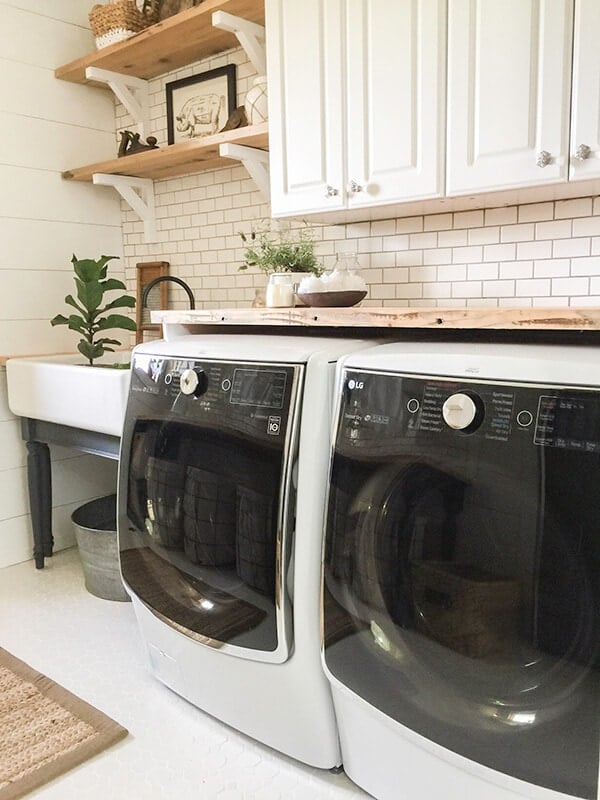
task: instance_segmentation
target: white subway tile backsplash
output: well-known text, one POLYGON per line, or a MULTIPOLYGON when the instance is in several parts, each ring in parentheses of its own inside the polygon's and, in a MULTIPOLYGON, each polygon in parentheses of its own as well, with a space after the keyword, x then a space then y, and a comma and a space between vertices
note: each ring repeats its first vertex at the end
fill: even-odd
POLYGON ((546 260, 534 261, 534 276, 539 278, 546 277, 564 277, 570 275, 570 260, 566 259, 550 259, 546 260))
POLYGON ((596 256, 590 256, 592 257, 578 258, 574 258, 571 262, 571 276, 600 276, 600 257, 596 256))
POLYGON ((566 219, 564 220, 557 220, 549 222, 545 222, 537 223, 535 227, 535 238, 539 240, 546 239, 551 239, 570 238, 572 235, 572 224, 571 220, 566 219))
POLYGON ((468 232, 465 228, 460 230, 442 231, 438 232, 438 246, 443 247, 454 247, 467 246, 468 242, 468 232))
POLYGON ((533 223, 523 223, 514 225, 502 226, 500 233, 500 239, 502 243, 511 242, 524 242, 534 240, 535 227, 533 223))
POLYGON ((411 234, 409 237, 409 249, 423 249, 436 247, 438 243, 438 234, 434 232, 422 233, 411 234))
POLYGON ((464 228, 478 228, 483 226, 484 222, 484 210, 477 210, 473 211, 454 212, 453 226, 455 229, 464 228))
POLYGON ((589 216, 592 212, 592 197, 584 197, 586 198, 569 199, 556 201, 555 206, 555 219, 559 219, 589 216))
POLYGON ((518 297, 549 296, 551 289, 551 279, 533 279, 531 280, 516 280, 516 296, 518 297))
POLYGON ((589 278, 580 278, 556 278, 552 279, 552 295, 584 295, 589 293, 589 278))
POLYGON ((440 265, 438 268, 438 279, 444 281, 448 281, 452 282, 457 281, 463 281, 466 279, 467 271, 467 266, 464 264, 456 264, 454 265, 440 265))
POLYGON ((483 251, 483 261, 502 261, 515 260, 516 252, 516 244, 499 244, 497 245, 492 245, 484 246, 483 251))
POLYGON ((532 242, 521 242, 517 244, 516 255, 516 260, 524 260, 550 258, 552 255, 552 242, 548 241, 536 241, 532 242))
POLYGON ((395 235, 393 236, 387 236, 382 239, 384 251, 388 251, 407 250, 409 247, 409 235, 395 235))
POLYGON ((528 204, 518 207, 518 222, 534 222, 550 220, 554 219, 554 203, 550 202, 544 203, 528 204))
POLYGON ((417 217, 413 217, 401 218, 396 220, 396 233, 402 234, 403 233, 415 233, 423 231, 424 222, 422 215, 417 217))
POLYGON ((499 266, 499 275, 500 279, 510 279, 514 278, 519 279, 525 279, 533 276, 533 261, 516 261, 514 262, 502 262, 499 266))
POLYGON ((456 298, 460 297, 467 298, 482 297, 482 283, 479 281, 455 281, 452 285, 452 297, 456 298))
POLYGON ((512 280, 498 280, 496 281, 483 281, 483 297, 515 297, 515 282, 512 280))
POLYGON ((424 217, 424 222, 423 231, 432 231, 451 230, 453 227, 453 213, 443 214, 429 215, 424 217))
POLYGON ((423 251, 423 262, 425 265, 436 264, 452 263, 452 248, 437 248, 423 251))
POLYGON ((562 239, 558 240, 553 243, 553 256, 557 258, 584 256, 589 256, 591 249, 591 240, 588 238, 579 238, 577 239, 562 239))
POLYGON ((585 236, 600 236, 600 218, 591 216, 572 220, 572 233, 574 237, 585 236))
POLYGON ((468 245, 481 245, 494 244, 500 242, 500 228, 497 226, 492 226, 487 228, 483 227, 479 228, 473 228, 468 230, 468 245))
POLYGON ((497 225, 499 226, 515 224, 518 219, 517 206, 511 206, 513 207, 495 208, 485 210, 484 221, 484 226, 497 225))
POLYGON ((452 261, 454 263, 474 263, 481 262, 483 253, 482 246, 473 246, 469 247, 454 247, 452 261))
POLYGON ((467 265, 467 276, 468 280, 493 280, 498 278, 498 263, 475 263, 467 265))

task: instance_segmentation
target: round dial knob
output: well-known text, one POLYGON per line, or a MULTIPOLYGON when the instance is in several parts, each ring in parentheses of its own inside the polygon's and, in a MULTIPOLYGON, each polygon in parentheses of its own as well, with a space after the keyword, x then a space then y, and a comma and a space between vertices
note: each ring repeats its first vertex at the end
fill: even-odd
POLYGON ((191 368, 183 371, 180 378, 180 386, 181 392, 185 395, 192 395, 197 397, 205 393, 208 388, 208 380, 206 374, 202 368, 191 368))
POLYGON ((469 427, 475 420, 477 413, 477 407, 473 398, 465 393, 456 393, 447 398, 442 407, 442 415, 444 420, 449 427, 456 430, 463 430, 469 427))

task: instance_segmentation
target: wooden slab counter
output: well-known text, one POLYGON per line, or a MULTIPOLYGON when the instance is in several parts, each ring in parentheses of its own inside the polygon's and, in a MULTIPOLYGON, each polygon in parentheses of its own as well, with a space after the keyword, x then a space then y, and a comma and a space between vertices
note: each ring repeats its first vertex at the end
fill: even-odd
POLYGON ((412 330, 495 331, 600 331, 600 307, 583 308, 558 307, 538 308, 430 308, 412 307, 365 307, 344 308, 233 308, 192 310, 156 310, 151 312, 152 322, 162 323, 165 337, 197 332, 208 326, 233 326, 243 328, 247 326, 303 328, 384 329, 412 330))

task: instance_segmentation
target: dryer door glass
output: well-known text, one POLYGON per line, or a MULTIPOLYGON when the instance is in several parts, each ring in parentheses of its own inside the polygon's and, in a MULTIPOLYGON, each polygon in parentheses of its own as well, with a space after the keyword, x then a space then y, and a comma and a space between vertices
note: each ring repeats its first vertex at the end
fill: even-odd
POLYGON ((138 355, 135 359, 122 447, 119 507, 119 540, 121 567, 126 585, 163 621, 203 643, 222 648, 236 648, 241 655, 256 651, 267 660, 283 660, 287 655, 289 616, 285 594, 285 577, 295 502, 291 466, 296 445, 295 414, 302 369, 294 366, 182 361, 138 355))
POLYGON ((347 371, 331 474, 325 553, 325 662, 332 675, 382 712, 425 737, 476 762, 531 783, 585 798, 597 798, 599 738, 600 520, 600 393, 544 386, 514 386, 347 371))

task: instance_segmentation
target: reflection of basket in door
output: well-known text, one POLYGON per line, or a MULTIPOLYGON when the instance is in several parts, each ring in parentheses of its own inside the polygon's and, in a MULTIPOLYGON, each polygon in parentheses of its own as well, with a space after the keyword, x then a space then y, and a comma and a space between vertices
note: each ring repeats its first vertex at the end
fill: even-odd
POLYGON ((147 508, 148 523, 151 529, 151 535, 156 538, 166 547, 182 549, 183 543, 183 499, 185 475, 185 466, 166 460, 150 457, 147 464, 146 473, 147 489, 148 493, 147 508))
POLYGON ((432 561, 428 562, 412 562, 411 568, 417 629, 449 648, 471 657, 481 657, 501 651, 508 641, 514 641, 518 633, 519 621, 520 589, 516 581, 499 577, 477 567, 457 563, 432 561))
POLYGON ((208 471, 188 466, 185 486, 184 501, 184 551, 192 562, 211 566, 235 564, 236 558, 236 487, 222 476, 208 471))
POLYGON ((140 10, 135 0, 114 0, 106 5, 99 4, 94 5, 89 13, 89 18, 92 31, 95 38, 97 48, 99 49, 123 40, 157 22, 159 18, 159 0, 144 0, 140 10))
POLYGON ((237 544, 236 565, 237 573, 243 582, 264 594, 272 596, 275 594, 275 574, 276 552, 272 497, 257 492, 251 489, 239 486, 237 490, 237 544))

